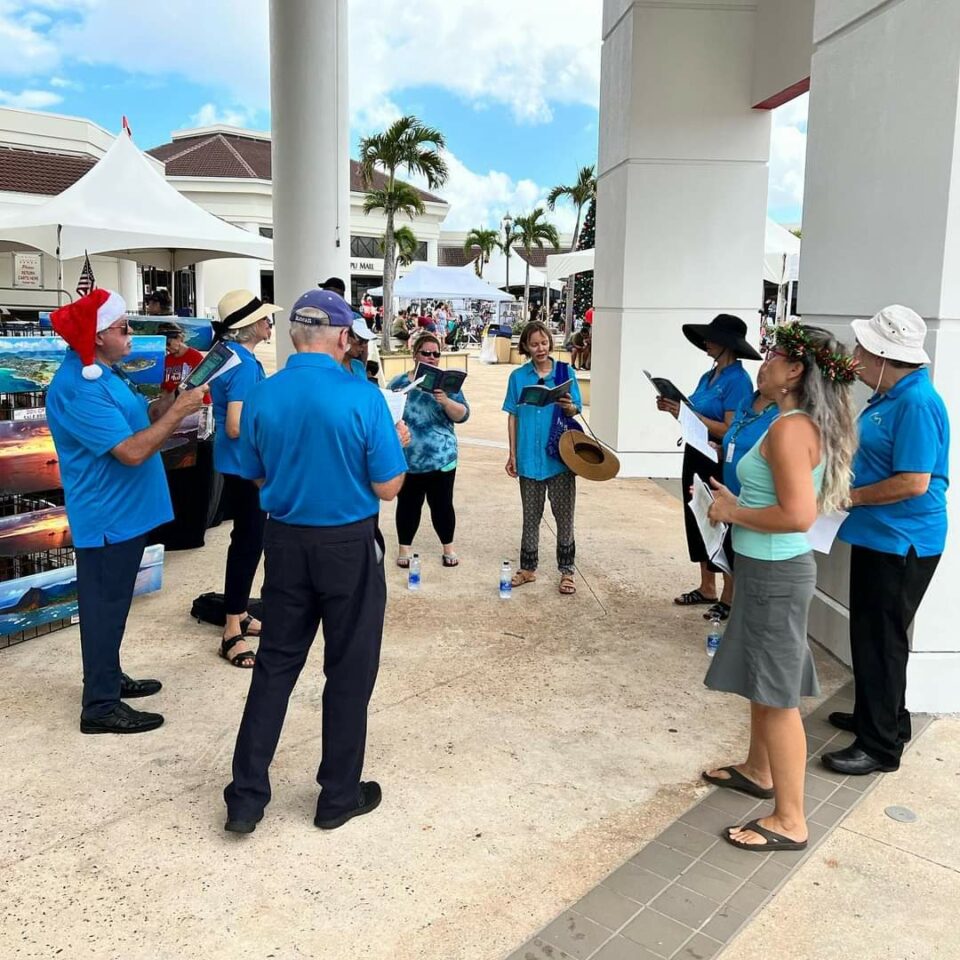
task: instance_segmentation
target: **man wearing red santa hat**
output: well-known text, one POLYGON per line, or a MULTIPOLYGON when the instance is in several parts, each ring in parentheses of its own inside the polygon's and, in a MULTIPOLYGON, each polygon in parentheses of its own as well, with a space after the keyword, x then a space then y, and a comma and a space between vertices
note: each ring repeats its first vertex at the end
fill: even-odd
POLYGON ((163 716, 131 709, 121 699, 148 696, 161 690, 159 680, 133 680, 121 672, 119 652, 148 531, 174 517, 159 449, 185 416, 201 408, 207 387, 183 392, 151 425, 144 398, 113 367, 132 350, 125 300, 113 292, 97 288, 84 297, 51 313, 52 328, 68 343, 69 349, 46 394, 47 417, 59 458, 66 508, 76 556, 83 675, 83 692, 80 728, 82 733, 138 733, 161 726, 163 716))

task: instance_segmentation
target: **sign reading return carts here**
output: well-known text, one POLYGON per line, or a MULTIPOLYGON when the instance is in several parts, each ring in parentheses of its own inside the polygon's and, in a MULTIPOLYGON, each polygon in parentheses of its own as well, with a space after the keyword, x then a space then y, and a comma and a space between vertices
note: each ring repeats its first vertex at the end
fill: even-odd
POLYGON ((13 286, 17 288, 34 289, 43 289, 43 257, 42 253, 13 253, 14 264, 13 277, 13 286))

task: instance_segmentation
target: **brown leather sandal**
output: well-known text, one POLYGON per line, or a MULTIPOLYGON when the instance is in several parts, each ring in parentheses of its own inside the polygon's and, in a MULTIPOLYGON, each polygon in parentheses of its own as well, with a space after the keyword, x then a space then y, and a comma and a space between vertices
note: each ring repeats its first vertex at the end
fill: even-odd
POLYGON ((536 579, 536 572, 520 569, 514 573, 514 574, 511 580, 512 587, 518 587, 528 583, 533 583, 536 579))
POLYGON ((559 586, 559 593, 563 595, 572 595, 576 593, 575 579, 574 579, 573 575, 565 574, 561 576, 559 586))

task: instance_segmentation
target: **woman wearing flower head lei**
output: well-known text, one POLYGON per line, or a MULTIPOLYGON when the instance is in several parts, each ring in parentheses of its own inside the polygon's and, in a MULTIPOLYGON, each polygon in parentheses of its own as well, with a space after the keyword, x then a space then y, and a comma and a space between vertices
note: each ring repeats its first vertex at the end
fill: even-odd
POLYGON ((756 381, 760 394, 780 408, 777 419, 737 466, 741 489, 739 499, 715 481, 716 499, 709 513, 711 521, 732 523, 737 575, 736 591, 727 631, 703 682, 711 689, 740 694, 751 701, 750 748, 745 762, 706 772, 703 777, 713 784, 776 800, 772 814, 726 830, 723 837, 736 846, 759 851, 805 849, 808 835, 803 809, 806 741, 799 710, 800 697, 818 695, 819 686, 807 639, 807 616, 816 581, 816 565, 805 534, 819 513, 838 510, 847 500, 857 435, 852 412, 850 390, 857 366, 827 331, 794 323, 778 328, 756 381))

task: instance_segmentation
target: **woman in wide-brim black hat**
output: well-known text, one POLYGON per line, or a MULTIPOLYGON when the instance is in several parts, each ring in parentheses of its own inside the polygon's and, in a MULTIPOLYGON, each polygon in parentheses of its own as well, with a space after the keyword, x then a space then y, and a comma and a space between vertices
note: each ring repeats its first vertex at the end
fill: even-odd
MULTIPOLYGON (((761 360, 760 354, 746 341, 747 327, 743 319, 729 314, 719 314, 708 324, 687 324, 682 327, 683 334, 693 345, 707 353, 714 364, 700 379, 694 392, 689 395, 689 405, 707 428, 711 440, 720 444, 740 405, 751 401, 754 391, 750 377, 740 360, 761 360)), ((689 558, 700 565, 700 586, 676 597, 674 603, 681 606, 707 605, 723 619, 732 598, 733 578, 725 576, 723 594, 717 595, 716 574, 720 568, 711 563, 692 512, 684 507, 684 519, 689 558)), ((722 464, 711 460, 687 445, 684 450, 682 484, 685 505, 690 499, 690 490, 694 476, 700 476, 708 486, 711 478, 722 479, 722 464)), ((677 417, 679 413, 679 402, 657 397, 657 408, 677 417)))

